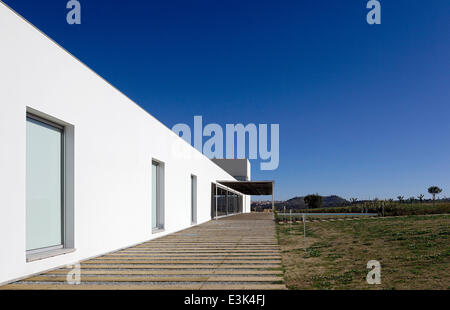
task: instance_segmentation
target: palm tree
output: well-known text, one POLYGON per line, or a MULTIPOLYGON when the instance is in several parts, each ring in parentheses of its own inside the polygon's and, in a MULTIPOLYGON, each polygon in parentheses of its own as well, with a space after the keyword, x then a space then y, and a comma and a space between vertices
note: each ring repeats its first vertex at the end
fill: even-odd
POLYGON ((412 204, 414 202, 415 198, 416 197, 412 196, 409 198, 410 203, 412 204))
POLYGON ((425 195, 421 194, 416 197, 419 199, 420 203, 422 203, 424 196, 425 195))
POLYGON ((358 198, 350 198, 350 200, 351 204, 355 204, 358 200, 358 198))
POLYGON ((397 200, 398 199, 400 203, 402 203, 404 199, 404 196, 399 196, 401 195, 397 196, 397 200))
POLYGON ((437 186, 432 186, 428 188, 428 193, 430 193, 433 197, 433 204, 434 206, 435 198, 436 194, 438 194, 442 192, 442 189, 437 186))

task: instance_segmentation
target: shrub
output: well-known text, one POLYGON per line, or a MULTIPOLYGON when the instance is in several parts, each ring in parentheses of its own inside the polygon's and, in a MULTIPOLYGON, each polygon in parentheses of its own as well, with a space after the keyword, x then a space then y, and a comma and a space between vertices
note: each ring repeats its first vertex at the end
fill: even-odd
MULTIPOLYGON (((392 216, 415 215, 438 214, 450 213, 450 202, 437 203, 434 207, 431 203, 427 203, 403 204, 391 202, 385 202, 384 212, 385 216, 392 216)), ((382 210, 382 202, 375 202, 364 205, 360 204, 348 206, 340 207, 328 208, 308 209, 296 210, 295 213, 361 213, 365 209, 370 213, 376 213, 381 216, 382 210)))

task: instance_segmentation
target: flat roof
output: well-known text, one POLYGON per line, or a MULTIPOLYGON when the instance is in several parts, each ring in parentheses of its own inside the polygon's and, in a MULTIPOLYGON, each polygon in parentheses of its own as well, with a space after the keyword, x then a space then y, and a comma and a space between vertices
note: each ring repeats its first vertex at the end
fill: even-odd
POLYGON ((274 181, 216 181, 220 184, 228 187, 241 193, 248 195, 273 195, 273 187, 274 181))

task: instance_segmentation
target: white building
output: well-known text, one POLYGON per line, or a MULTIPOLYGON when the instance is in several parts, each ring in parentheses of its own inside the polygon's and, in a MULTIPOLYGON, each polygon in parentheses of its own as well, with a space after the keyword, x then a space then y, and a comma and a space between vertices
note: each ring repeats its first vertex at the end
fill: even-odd
MULTIPOLYGON (((0 1, 0 244, 0 284, 5 283, 140 243, 207 221, 216 216, 250 211, 250 197, 241 193, 261 193, 251 189, 251 183, 241 184, 218 164, 231 171, 222 163, 217 164, 207 158, 58 45, 0 1)), ((234 175, 249 179, 249 164, 240 164, 246 171, 234 175)))

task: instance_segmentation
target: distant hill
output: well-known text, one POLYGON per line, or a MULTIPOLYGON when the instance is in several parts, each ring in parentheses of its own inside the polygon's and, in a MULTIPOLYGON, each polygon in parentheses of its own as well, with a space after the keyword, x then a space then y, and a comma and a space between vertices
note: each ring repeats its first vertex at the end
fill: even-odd
MULTIPOLYGON (((299 197, 295 197, 284 201, 277 201, 275 204, 276 207, 282 207, 286 206, 286 209, 307 209, 308 207, 304 201, 303 196, 299 197)), ((328 196, 322 196, 322 207, 334 207, 346 205, 350 204, 350 202, 343 198, 336 195, 332 195, 328 196)), ((271 203, 269 200, 264 202, 252 202, 251 206, 254 210, 257 206, 264 209, 271 208, 271 203)))

